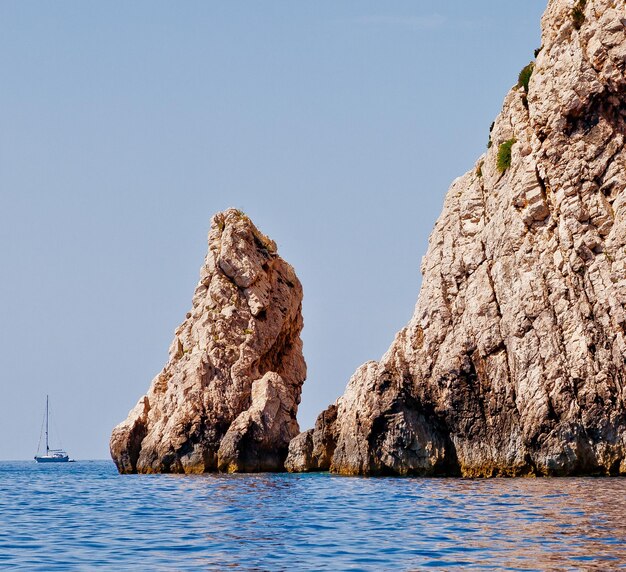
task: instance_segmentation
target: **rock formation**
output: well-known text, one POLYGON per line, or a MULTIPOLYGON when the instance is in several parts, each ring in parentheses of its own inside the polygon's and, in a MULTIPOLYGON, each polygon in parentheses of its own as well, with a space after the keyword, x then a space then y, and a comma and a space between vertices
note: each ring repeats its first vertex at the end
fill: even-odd
POLYGON ((414 315, 379 362, 370 362, 357 369, 341 398, 319 417, 316 427, 292 440, 287 466, 292 471, 327 470, 345 474, 396 474, 485 476, 603 474, 626 474, 626 150, 626 5, 624 0, 551 0, 542 21, 542 48, 505 100, 490 134, 491 147, 471 171, 452 183, 421 266, 423 280, 414 315))
POLYGON ((121 473, 183 472, 188 473, 215 471, 241 472, 283 471, 289 441, 299 433, 296 415, 306 371, 300 334, 303 324, 301 312, 302 289, 292 267, 278 256, 275 243, 259 232, 244 213, 231 209, 213 216, 208 242, 209 248, 193 298, 192 309, 177 330, 169 351, 169 361, 153 381, 148 393, 141 398, 126 420, 113 430, 110 445, 112 457, 121 473))

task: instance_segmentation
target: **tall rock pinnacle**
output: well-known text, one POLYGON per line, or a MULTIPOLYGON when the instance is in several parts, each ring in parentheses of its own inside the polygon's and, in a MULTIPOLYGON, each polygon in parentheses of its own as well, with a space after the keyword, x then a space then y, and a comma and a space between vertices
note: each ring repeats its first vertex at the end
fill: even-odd
POLYGON ((622 0, 551 0, 542 21, 542 48, 506 98, 489 137, 492 144, 473 169, 452 183, 422 262, 423 282, 413 316, 380 361, 366 363, 354 373, 343 396, 318 418, 316 426, 292 441, 286 467, 294 471, 330 469, 342 474, 440 474, 474 476, 523 475, 626 474, 626 149, 626 3, 622 0))
POLYGON ((112 457, 121 473, 185 472, 190 473, 214 471, 247 472, 283 470, 289 441, 299 432, 296 415, 306 371, 300 334, 303 324, 301 312, 302 288, 293 268, 278 256, 275 243, 259 232, 246 215, 231 208, 213 217, 208 241, 209 248, 193 298, 192 309, 176 331, 170 349, 168 362, 125 421, 113 430, 110 445, 112 457))

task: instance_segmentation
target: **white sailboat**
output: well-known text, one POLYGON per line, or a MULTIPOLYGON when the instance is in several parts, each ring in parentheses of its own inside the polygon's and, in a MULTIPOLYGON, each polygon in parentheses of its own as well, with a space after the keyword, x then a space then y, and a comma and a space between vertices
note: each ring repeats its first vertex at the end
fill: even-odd
POLYGON ((49 446, 49 398, 47 394, 46 399, 45 428, 46 451, 45 455, 37 455, 34 457, 37 463, 49 463, 70 462, 69 456, 63 449, 51 449, 49 446))

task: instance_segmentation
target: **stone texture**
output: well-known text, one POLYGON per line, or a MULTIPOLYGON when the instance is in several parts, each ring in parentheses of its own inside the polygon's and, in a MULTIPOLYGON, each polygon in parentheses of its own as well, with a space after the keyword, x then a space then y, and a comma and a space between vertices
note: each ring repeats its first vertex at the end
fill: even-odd
POLYGON ((192 309, 177 330, 169 351, 169 361, 125 421, 113 430, 110 445, 112 457, 121 473, 183 472, 188 473, 215 471, 243 472, 283 470, 289 441, 299 432, 296 415, 306 371, 300 335, 303 324, 301 312, 302 289, 292 267, 278 256, 275 243, 262 234, 242 212, 231 209, 213 217, 208 240, 209 248, 193 298, 192 309))
POLYGON ((626 79, 626 6, 625 1, 587 0, 583 25, 577 31, 572 18, 572 1, 551 0, 542 21, 542 43, 527 92, 515 86, 507 96, 491 133, 493 145, 471 171, 452 183, 422 263, 423 282, 413 317, 380 361, 367 363, 356 371, 342 397, 321 418, 335 419, 293 439, 286 465, 291 471, 329 469, 342 474, 394 474, 483 476, 605 474, 626 474, 626 312, 626 79), (502 174, 495 165, 500 144, 514 137, 511 166, 502 174))
POLYGON ((332 453, 335 449, 337 437, 335 433, 336 425, 337 409, 336 405, 332 405, 321 413, 316 421, 315 428, 302 433, 293 439, 289 445, 289 455, 285 463, 285 467, 289 472, 325 471, 330 469, 332 453))

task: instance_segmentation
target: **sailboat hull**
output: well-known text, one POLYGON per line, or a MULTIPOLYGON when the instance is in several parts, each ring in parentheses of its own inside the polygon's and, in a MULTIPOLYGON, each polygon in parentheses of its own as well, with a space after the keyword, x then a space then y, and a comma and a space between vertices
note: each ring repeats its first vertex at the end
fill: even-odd
POLYGON ((47 456, 49 457, 43 456, 36 456, 35 459, 37 463, 60 463, 69 462, 69 457, 67 456, 61 456, 57 457, 47 456))

